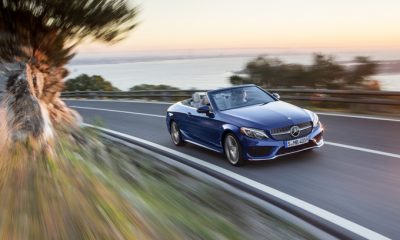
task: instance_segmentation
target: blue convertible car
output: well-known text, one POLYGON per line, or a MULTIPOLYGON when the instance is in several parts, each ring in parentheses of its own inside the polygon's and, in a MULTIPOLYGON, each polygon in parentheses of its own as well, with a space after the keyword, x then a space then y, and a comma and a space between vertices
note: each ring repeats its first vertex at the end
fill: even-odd
POLYGON ((273 159, 277 157, 302 151, 320 147, 324 144, 322 135, 323 128, 316 114, 310 111, 279 100, 279 95, 270 93, 254 85, 239 86, 215 90, 204 93, 195 93, 191 98, 172 105, 167 111, 166 122, 174 145, 182 145, 187 142, 218 152, 224 153, 231 164, 237 166, 242 164, 247 160, 259 161, 273 159))

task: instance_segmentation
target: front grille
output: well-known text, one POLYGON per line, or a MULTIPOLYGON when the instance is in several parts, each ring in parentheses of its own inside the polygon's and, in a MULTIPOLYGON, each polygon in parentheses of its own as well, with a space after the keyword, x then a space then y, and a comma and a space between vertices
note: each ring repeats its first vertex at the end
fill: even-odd
POLYGON ((293 147, 287 148, 283 147, 280 149, 278 151, 276 155, 288 154, 294 152, 300 151, 305 149, 314 147, 317 145, 313 142, 315 141, 309 141, 308 143, 301 145, 293 147))
POLYGON ((286 127, 278 128, 270 130, 270 133, 273 139, 280 141, 284 141, 291 140, 298 138, 304 137, 311 133, 312 129, 312 122, 305 122, 303 123, 292 125, 286 127), (292 127, 297 125, 301 130, 299 136, 295 137, 293 137, 290 133, 291 126, 292 127))

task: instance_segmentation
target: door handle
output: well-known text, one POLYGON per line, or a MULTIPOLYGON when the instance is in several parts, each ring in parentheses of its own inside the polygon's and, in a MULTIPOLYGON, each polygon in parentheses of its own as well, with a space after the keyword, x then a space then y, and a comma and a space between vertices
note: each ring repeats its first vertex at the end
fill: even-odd
POLYGON ((193 115, 191 114, 193 113, 189 112, 186 114, 190 117, 193 115))

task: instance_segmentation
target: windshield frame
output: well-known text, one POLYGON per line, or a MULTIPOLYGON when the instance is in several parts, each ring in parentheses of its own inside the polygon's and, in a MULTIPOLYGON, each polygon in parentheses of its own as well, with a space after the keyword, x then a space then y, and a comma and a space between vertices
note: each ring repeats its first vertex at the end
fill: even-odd
MULTIPOLYGON (((214 100, 214 99, 213 95, 216 94, 226 91, 227 91, 235 89, 246 88, 253 87, 257 88, 263 92, 271 98, 271 102, 279 101, 279 100, 275 98, 272 94, 258 86, 254 85, 241 85, 243 86, 238 86, 234 87, 221 89, 210 91, 207 92, 208 99, 212 106, 215 111, 223 112, 224 111, 241 108, 258 105, 259 105, 263 103, 259 103, 241 106, 225 109, 219 109, 217 104, 214 100)), ((270 103, 266 101, 265 103, 270 103)))

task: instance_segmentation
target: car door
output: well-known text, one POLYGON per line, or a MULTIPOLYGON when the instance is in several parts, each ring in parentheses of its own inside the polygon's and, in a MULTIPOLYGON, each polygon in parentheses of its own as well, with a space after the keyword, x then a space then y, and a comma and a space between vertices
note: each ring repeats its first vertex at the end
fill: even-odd
POLYGON ((222 129, 222 124, 216 117, 214 113, 209 114, 199 113, 196 111, 189 116, 192 128, 193 139, 198 143, 216 150, 220 150, 221 146, 220 145, 219 139, 222 129))
POLYGON ((188 106, 183 106, 180 110, 179 112, 175 113, 175 118, 177 122, 181 132, 186 140, 194 140, 195 136, 194 132, 196 132, 195 130, 195 126, 193 125, 193 121, 192 114, 197 113, 195 108, 188 106))

